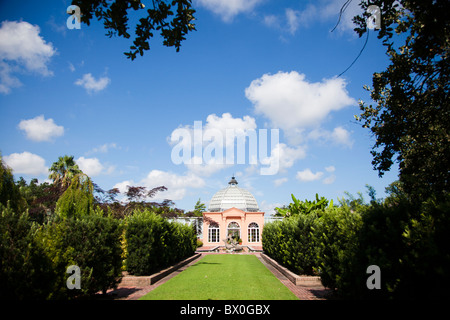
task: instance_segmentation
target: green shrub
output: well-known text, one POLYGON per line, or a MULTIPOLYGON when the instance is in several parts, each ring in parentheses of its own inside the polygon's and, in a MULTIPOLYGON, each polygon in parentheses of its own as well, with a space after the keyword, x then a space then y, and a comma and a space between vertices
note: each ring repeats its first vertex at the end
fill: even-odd
POLYGON ((342 285, 339 289, 339 294, 343 297, 369 299, 385 299, 389 297, 389 292, 394 290, 397 285, 397 278, 401 276, 403 262, 399 261, 405 253, 407 249, 403 240, 402 234, 409 220, 410 214, 410 208, 403 203, 395 206, 377 205, 370 206, 362 215, 362 226, 357 239, 359 245, 355 252, 355 259, 348 274, 342 274, 342 285), (381 274, 381 290, 368 290, 366 283, 368 276, 366 272, 368 266, 375 265, 380 266, 381 274))
POLYGON ((21 212, 25 211, 27 207, 27 203, 25 199, 21 196, 20 188, 16 185, 14 181, 14 177, 12 173, 12 169, 5 164, 3 162, 2 158, 0 153, 0 202, 4 207, 9 206, 16 212, 21 212))
MULTIPOLYGON (((296 214, 277 222, 265 224, 262 235, 263 249, 269 256, 296 273, 311 274, 317 269, 325 286, 336 290, 335 293, 342 298, 363 299, 450 299, 450 276, 448 272, 450 268, 450 195, 439 201, 433 198, 421 203, 416 199, 403 196, 401 189, 397 189, 386 200, 372 200, 369 205, 361 201, 342 202, 340 207, 329 206, 306 214, 297 209, 296 214), (370 265, 379 266, 381 274, 381 288, 370 290, 367 286, 367 281, 370 276, 367 272, 370 265)), ((305 204, 298 201, 293 197, 294 203, 289 208, 305 204)))
POLYGON ((174 222, 170 222, 162 217, 147 210, 143 211, 136 211, 128 218, 125 236, 127 244, 127 255, 126 264, 127 270, 130 274, 141 275, 149 275, 155 272, 171 265, 194 253, 196 248, 196 235, 194 229, 189 226, 174 222))
POLYGON ((407 249, 406 254, 402 260, 407 267, 403 279, 393 297, 408 298, 418 298, 423 297, 429 299, 444 299, 448 300, 450 297, 450 276, 449 272, 450 268, 450 196, 448 195, 445 201, 437 202, 431 199, 423 203, 420 212, 420 216, 414 217, 406 227, 402 234, 403 240, 407 249))
POLYGON ((318 246, 315 239, 314 234, 317 224, 317 216, 314 212, 309 214, 300 214, 286 218, 283 220, 265 224, 262 234, 262 243, 264 252, 290 270, 298 274, 313 275, 317 273, 318 259, 317 261, 318 246))
POLYGON ((320 274, 322 283, 329 288, 340 288, 343 274, 348 271, 357 245, 356 237, 361 226, 361 217, 359 213, 351 212, 348 207, 337 207, 327 206, 318 211, 314 211, 307 214, 298 213, 282 220, 264 225, 262 237, 263 248, 264 252, 290 270, 298 274, 309 275, 315 275, 320 274))
POLYGON ((319 247, 318 256, 321 280, 324 286, 334 289, 343 287, 342 279, 347 279, 344 275, 352 269, 350 267, 354 258, 354 254, 358 246, 357 236, 362 224, 361 215, 355 212, 352 212, 348 206, 340 207, 329 207, 325 209, 321 217, 318 221, 319 226, 314 234, 315 240, 319 247))
POLYGON ((64 219, 58 219, 43 226, 39 235, 39 239, 47 255, 51 260, 56 282, 52 293, 49 298, 56 299, 92 295, 99 291, 104 291, 117 285, 120 280, 122 263, 122 252, 121 243, 122 227, 119 221, 109 217, 103 217, 100 211, 93 214, 85 216, 81 219, 70 218, 64 219), (67 267, 71 265, 79 266, 81 273, 81 289, 67 289, 66 280, 71 275, 66 273, 67 267))
POLYGON ((44 299, 50 294, 55 280, 53 276, 50 259, 45 255, 42 248, 36 240, 36 234, 38 231, 38 226, 30 220, 27 212, 19 214, 15 212, 10 208, 6 208, 0 204, 0 299, 44 299))
POLYGON ((341 295, 353 298, 376 299, 448 299, 450 295, 448 291, 450 280, 448 273, 450 269, 450 250, 448 246, 450 242, 450 202, 448 198, 445 202, 437 203, 430 200, 419 205, 414 205, 406 200, 400 201, 393 205, 386 202, 381 205, 373 205, 362 215, 363 221, 362 227, 358 235, 358 247, 355 253, 355 259, 350 271, 343 275, 345 285, 341 289, 341 295), (367 275, 366 270, 369 265, 379 265, 381 273, 381 290, 368 290, 366 286, 367 275))

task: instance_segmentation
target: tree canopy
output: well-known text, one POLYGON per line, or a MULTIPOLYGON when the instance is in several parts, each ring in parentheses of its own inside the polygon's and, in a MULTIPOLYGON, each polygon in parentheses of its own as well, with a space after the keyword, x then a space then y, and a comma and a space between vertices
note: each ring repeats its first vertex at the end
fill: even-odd
POLYGON ((192 7, 191 0, 153 0, 147 2, 148 8, 139 0, 118 0, 114 1, 98 0, 73 0, 71 5, 76 5, 80 8, 81 14, 81 21, 89 25, 94 17, 99 21, 103 21, 104 27, 107 31, 107 37, 117 36, 129 39, 131 36, 129 32, 129 17, 133 11, 137 12, 137 16, 145 12, 135 27, 135 37, 129 51, 124 53, 129 59, 134 60, 139 52, 142 57, 145 50, 150 50, 149 39, 153 37, 155 32, 159 32, 163 40, 163 45, 170 47, 175 47, 177 52, 180 50, 181 43, 189 32, 196 30, 193 23, 195 10, 192 7))
MULTIPOLYGON (((399 177, 406 192, 423 199, 431 195, 442 196, 449 191, 450 165, 449 50, 450 38, 450 21, 448 17, 450 2, 443 0, 380 0, 370 1, 362 0, 361 7, 366 10, 371 5, 377 5, 381 10, 382 23, 378 35, 386 49, 391 64, 383 72, 374 72, 372 87, 365 86, 375 104, 360 101, 361 114, 354 117, 361 122, 363 127, 370 129, 376 140, 371 152, 373 156, 372 164, 381 177, 396 161, 399 165, 400 173, 399 177)), ((355 17, 354 21, 358 26, 355 30, 360 36, 369 31, 366 26, 366 20, 370 14, 366 12, 362 15, 355 17)))
POLYGON ((53 163, 50 169, 50 173, 49 178, 53 180, 56 185, 60 185, 62 187, 67 187, 76 175, 82 173, 81 169, 78 166, 75 161, 73 156, 64 155, 59 157, 57 161, 53 163))

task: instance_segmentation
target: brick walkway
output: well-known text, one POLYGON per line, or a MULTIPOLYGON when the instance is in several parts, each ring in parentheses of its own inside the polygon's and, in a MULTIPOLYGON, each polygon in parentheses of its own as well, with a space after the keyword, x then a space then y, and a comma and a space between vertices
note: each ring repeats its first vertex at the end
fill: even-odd
MULTIPOLYGON (((219 253, 202 253, 202 255, 188 264, 173 272, 160 280, 154 284, 140 288, 134 287, 120 287, 115 290, 108 290, 107 295, 113 299, 122 300, 136 300, 143 296, 157 287, 161 285, 187 268, 200 260, 205 254, 221 254, 219 253)), ((263 260, 259 253, 250 253, 257 256, 257 257, 275 276, 301 300, 325 300, 329 292, 330 291, 322 286, 316 287, 304 287, 295 285, 275 268, 263 260)))
POLYGON ((274 267, 261 258, 260 254, 257 254, 258 259, 287 287, 301 300, 325 300, 327 295, 329 294, 329 290, 322 286, 312 287, 307 287, 299 286, 294 284, 280 272, 274 267))
POLYGON ((115 290, 108 290, 107 294, 118 300, 137 300, 143 296, 157 287, 163 284, 190 266, 194 264, 200 260, 203 256, 203 253, 200 257, 181 267, 160 280, 154 284, 139 288, 135 287, 119 287, 115 290))

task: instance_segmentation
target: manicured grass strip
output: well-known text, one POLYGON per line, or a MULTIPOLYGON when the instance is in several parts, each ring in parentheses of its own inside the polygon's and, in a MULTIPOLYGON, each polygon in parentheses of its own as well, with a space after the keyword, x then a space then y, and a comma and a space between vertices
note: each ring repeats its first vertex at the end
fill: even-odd
POLYGON ((156 288, 140 299, 147 300, 205 300, 209 299, 216 300, 295 300, 298 298, 274 276, 254 255, 206 255, 202 259, 162 285, 156 288))

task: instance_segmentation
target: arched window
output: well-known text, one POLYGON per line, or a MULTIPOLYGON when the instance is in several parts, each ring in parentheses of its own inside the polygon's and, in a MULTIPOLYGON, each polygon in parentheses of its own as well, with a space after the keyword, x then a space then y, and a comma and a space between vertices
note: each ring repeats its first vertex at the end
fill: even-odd
POLYGON ((220 236, 220 232, 219 225, 216 223, 212 223, 209 225, 208 232, 208 242, 213 242, 211 243, 219 242, 220 236))
POLYGON ((236 222, 231 222, 228 224, 227 233, 229 238, 231 238, 236 239, 236 240, 240 238, 240 227, 238 223, 236 222))
POLYGON ((248 229, 248 239, 249 243, 256 242, 260 242, 260 236, 259 227, 257 223, 253 222, 249 224, 248 229))

